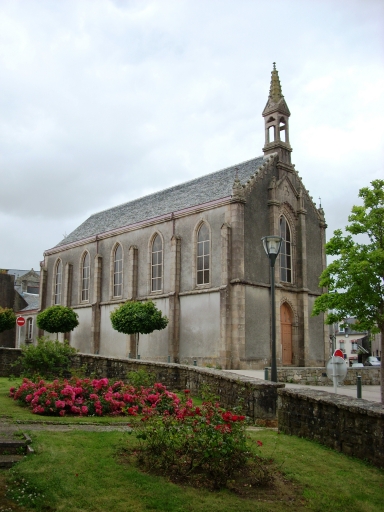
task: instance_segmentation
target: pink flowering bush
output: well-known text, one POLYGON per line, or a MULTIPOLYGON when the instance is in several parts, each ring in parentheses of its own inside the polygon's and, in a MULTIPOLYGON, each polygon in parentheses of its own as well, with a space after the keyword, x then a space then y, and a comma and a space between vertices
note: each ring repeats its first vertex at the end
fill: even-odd
POLYGON ((176 394, 169 391, 161 383, 156 383, 152 386, 147 388, 142 387, 136 388, 121 381, 111 382, 106 378, 100 379, 81 379, 73 378, 69 380, 56 380, 49 382, 42 380, 35 382, 25 378, 18 388, 10 388, 10 395, 13 399, 30 408, 34 414, 61 416, 68 414, 81 416, 128 415, 135 416, 143 413, 149 415, 153 413, 162 413, 172 414, 178 410, 181 401, 176 394))
POLYGON ((179 480, 203 474, 205 479, 209 480, 215 489, 224 486, 238 468, 244 466, 251 453, 246 440, 246 417, 221 408, 218 403, 206 402, 200 407, 194 406, 189 395, 189 390, 185 390, 185 398, 172 413, 166 410, 161 416, 150 408, 143 408, 142 427, 135 429, 136 436, 142 444, 139 461, 149 470, 156 470, 160 473, 173 473, 179 480))

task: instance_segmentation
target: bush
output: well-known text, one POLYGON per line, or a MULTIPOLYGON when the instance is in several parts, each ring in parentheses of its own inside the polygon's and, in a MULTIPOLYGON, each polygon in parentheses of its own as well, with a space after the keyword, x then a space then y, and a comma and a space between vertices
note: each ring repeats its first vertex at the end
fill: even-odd
POLYGON ((200 407, 194 407, 191 400, 188 396, 190 390, 185 390, 186 398, 183 405, 177 408, 173 413, 167 411, 161 416, 149 410, 142 420, 142 428, 136 428, 136 437, 141 441, 141 448, 138 458, 139 463, 147 471, 168 475, 175 481, 189 481, 201 486, 206 486, 216 489, 223 487, 230 486, 230 482, 237 472, 247 472, 252 474, 252 481, 258 484, 266 482, 270 477, 269 463, 258 456, 248 446, 246 436, 246 417, 221 408, 218 403, 206 402, 200 407))
POLYGON ((132 384, 136 388, 141 386, 146 387, 150 387, 154 385, 156 378, 154 374, 147 372, 142 369, 137 370, 139 371, 134 371, 128 372, 127 377, 128 382, 132 384))
POLYGON ((66 333, 72 331, 78 324, 78 315, 71 308, 59 305, 55 305, 46 309, 37 315, 37 324, 40 329, 50 333, 66 333))
POLYGON ((156 330, 162 330, 167 326, 168 322, 167 317, 163 316, 161 311, 156 308, 155 304, 151 301, 144 302, 134 301, 128 301, 120 306, 120 307, 111 312, 110 317, 113 328, 119 332, 127 334, 133 334, 138 333, 145 334, 149 334, 156 330))
POLYGON ((15 325, 16 321, 16 316, 13 310, 9 308, 4 308, 0 307, 0 333, 6 330, 12 329, 15 325))
POLYGON ((20 364, 21 368, 21 375, 30 378, 42 377, 50 379, 62 376, 65 372, 69 372, 71 367, 71 356, 77 353, 77 349, 69 346, 68 340, 62 343, 57 340, 51 340, 46 337, 37 338, 37 345, 23 345, 21 349, 22 353, 15 364, 20 364))

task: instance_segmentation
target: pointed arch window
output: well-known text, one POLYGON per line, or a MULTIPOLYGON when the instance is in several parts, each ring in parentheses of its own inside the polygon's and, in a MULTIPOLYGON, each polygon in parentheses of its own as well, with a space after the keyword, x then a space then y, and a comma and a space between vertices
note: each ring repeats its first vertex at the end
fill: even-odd
POLYGON ((210 281, 210 234, 207 226, 204 222, 199 229, 197 237, 197 277, 196 275, 198 285, 208 284, 210 281))
POLYGON ((122 274, 123 266, 123 255, 122 248, 119 243, 114 250, 113 285, 113 296, 116 297, 122 296, 123 272, 122 274))
POLYGON ((280 277, 281 281, 292 282, 292 256, 291 235, 291 231, 288 223, 285 217, 283 215, 280 219, 280 236, 284 239, 281 246, 280 257, 280 277))
POLYGON ((54 304, 56 305, 61 304, 62 282, 62 263, 60 259, 59 259, 56 264, 55 268, 54 287, 54 304))
POLYGON ((151 272, 151 291, 162 291, 163 273, 163 245, 161 237, 157 234, 153 240, 152 247, 151 272))
POLYGON ((82 284, 81 297, 81 301, 89 301, 89 297, 90 277, 90 257, 88 252, 86 252, 83 257, 82 262, 82 267, 81 271, 82 275, 82 284))

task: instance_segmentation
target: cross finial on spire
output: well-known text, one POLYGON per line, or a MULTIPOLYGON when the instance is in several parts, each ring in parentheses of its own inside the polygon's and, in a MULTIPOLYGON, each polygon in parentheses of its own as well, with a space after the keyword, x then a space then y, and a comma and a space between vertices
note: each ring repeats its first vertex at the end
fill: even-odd
POLYGON ((276 70, 276 64, 277 63, 273 62, 273 70, 276 70))

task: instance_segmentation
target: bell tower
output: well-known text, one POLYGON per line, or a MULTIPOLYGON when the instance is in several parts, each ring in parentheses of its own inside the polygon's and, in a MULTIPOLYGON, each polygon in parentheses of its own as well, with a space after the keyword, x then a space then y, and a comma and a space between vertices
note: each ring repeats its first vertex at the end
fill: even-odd
POLYGON ((283 95, 278 73, 274 62, 271 79, 270 90, 268 100, 262 114, 265 122, 265 144, 263 149, 264 155, 278 152, 280 162, 291 165, 291 155, 292 149, 289 140, 289 122, 290 112, 283 95))

